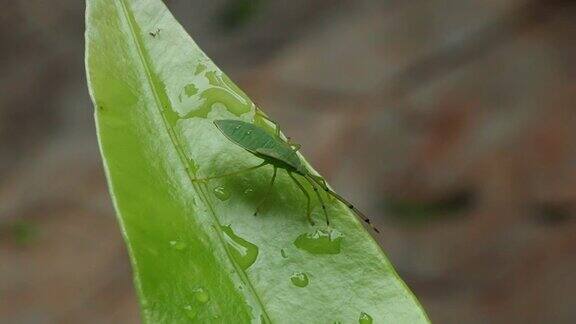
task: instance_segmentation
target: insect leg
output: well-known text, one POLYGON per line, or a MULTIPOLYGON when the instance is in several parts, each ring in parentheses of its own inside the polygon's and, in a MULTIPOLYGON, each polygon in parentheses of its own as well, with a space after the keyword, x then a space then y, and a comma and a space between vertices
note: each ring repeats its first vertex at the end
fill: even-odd
POLYGON ((301 148, 301 144, 296 143, 292 142, 290 137, 287 137, 287 141, 288 145, 290 145, 295 152, 299 150, 301 148))
POLYGON ((316 195, 321 205, 324 215, 325 215, 326 223, 329 227, 330 224, 328 215, 325 204, 317 188, 318 184, 307 177, 305 177, 310 184, 311 184, 316 195))
POLYGON ((356 214, 367 224, 377 233, 381 233, 376 227, 372 225, 370 219, 367 217, 351 203, 328 187, 325 179, 320 176, 312 175, 308 175, 316 183, 323 188, 325 192, 338 200, 344 204, 356 214))
POLYGON ((254 211, 254 216, 256 216, 257 215, 259 210, 271 192, 272 188, 274 184, 277 173, 277 167, 274 167, 274 169, 272 177, 268 188, 264 196, 258 205, 255 212, 254 211))
POLYGON ((311 174, 309 176, 315 179, 316 179, 316 181, 320 183, 321 187, 326 191, 330 190, 329 189, 327 183, 323 177, 311 174))
POLYGON ((263 113, 258 110, 256 110, 256 115, 257 115, 266 120, 274 125, 275 135, 278 137, 280 137, 280 128, 277 122, 271 119, 263 113))
POLYGON ((293 148, 294 151, 298 151, 301 147, 301 145, 297 143, 292 142, 290 137, 287 137, 285 141, 280 134, 280 128, 277 122, 271 119, 267 116, 258 110, 256 110, 256 114, 274 125, 275 134, 277 138, 281 140, 286 142, 289 146, 293 148))
POLYGON ((252 167, 251 167, 237 171, 220 175, 202 178, 196 178, 192 179, 193 182, 200 181, 204 181, 209 180, 226 177, 229 176, 234 175, 253 170, 257 169, 264 166, 268 164, 269 163, 265 161, 260 164, 252 167))
POLYGON ((307 210, 306 214, 309 221, 311 225, 315 225, 315 224, 311 217, 311 201, 310 196, 309 194, 301 183, 296 179, 292 173, 287 171, 288 174, 297 185, 304 194, 307 200, 307 210))

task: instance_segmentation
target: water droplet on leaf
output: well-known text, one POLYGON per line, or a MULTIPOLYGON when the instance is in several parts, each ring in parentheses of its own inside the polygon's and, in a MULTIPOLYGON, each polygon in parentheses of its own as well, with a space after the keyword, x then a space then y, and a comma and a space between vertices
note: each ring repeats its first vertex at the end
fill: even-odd
POLYGON ((220 111, 227 111, 227 106, 224 104, 220 102, 214 102, 211 106, 211 110, 220 111))
POLYGON ((181 251, 182 250, 186 249, 187 245, 186 243, 180 241, 176 241, 174 240, 169 242, 170 245, 173 249, 181 251))
POLYGON ((294 245, 300 249, 304 250, 313 254, 339 254, 341 251, 341 243, 343 239, 342 235, 338 231, 334 230, 319 229, 311 233, 305 233, 301 235, 295 240, 294 245))
POLYGON ((194 292, 194 296, 196 300, 202 304, 204 304, 208 302, 210 298, 206 291, 202 288, 197 288, 192 292, 194 292))
POLYGON ((196 75, 203 73, 207 68, 207 66, 203 64, 198 64, 194 73, 196 75))
POLYGON ((192 83, 187 85, 184 88, 184 93, 187 95, 185 96, 191 97, 198 93, 198 91, 197 87, 193 84, 192 83))
POLYGON ((245 195, 250 195, 255 191, 251 188, 247 188, 244 192, 245 195))
POLYGON ((363 312, 361 312, 359 319, 359 324, 372 324, 373 322, 373 320, 371 316, 363 312))
POLYGON ((284 249, 280 249, 282 250, 280 251, 283 258, 287 258, 287 255, 284 249))
POLYGON ((230 194, 226 189, 225 187, 221 186, 214 188, 213 192, 218 199, 222 201, 228 200, 230 198, 230 194))
POLYGON ((309 279, 307 275, 307 274, 300 272, 296 272, 291 275, 290 279, 293 285, 297 286, 298 287, 306 287, 309 283, 309 279))
POLYGON ((199 91, 197 87, 192 83, 188 84, 183 88, 178 96, 178 99, 180 103, 182 103, 187 99, 185 98, 190 98, 196 95, 199 91))
POLYGON ((231 249, 231 253, 234 259, 242 269, 246 270, 256 261, 259 251, 258 247, 254 244, 240 237, 235 234, 230 226, 222 226, 221 228, 225 234, 225 238, 226 242, 231 249))
POLYGON ((187 305, 183 307, 186 312, 186 314, 190 319, 194 319, 195 318, 197 314, 197 310, 195 309, 190 305, 187 305))

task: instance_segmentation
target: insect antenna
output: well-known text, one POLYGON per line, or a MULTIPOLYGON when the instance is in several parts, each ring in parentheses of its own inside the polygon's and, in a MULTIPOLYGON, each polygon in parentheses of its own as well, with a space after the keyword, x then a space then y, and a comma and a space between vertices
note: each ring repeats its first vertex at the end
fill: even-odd
POLYGON ((325 192, 332 196, 344 204, 357 215, 377 233, 380 233, 380 230, 373 225, 368 217, 367 217, 359 210, 352 204, 343 197, 338 194, 329 188, 328 187, 323 178, 322 181, 312 175, 308 175, 307 177, 323 188, 325 192))
POLYGON ((265 160, 264 162, 258 165, 250 167, 240 170, 224 174, 202 178, 194 178, 193 177, 192 182, 204 181, 221 178, 239 174, 242 173, 257 169, 264 166, 268 165, 268 164, 265 160))
POLYGON ((315 224, 311 217, 311 201, 310 196, 308 192, 296 177, 295 178, 291 171, 287 171, 288 174, 291 179, 295 182, 298 187, 302 192, 305 195, 307 204, 307 210, 306 214, 307 218, 311 225, 315 225, 315 224))
POLYGON ((265 194, 258 205, 253 215, 256 216, 258 213, 260 209, 270 194, 276 178, 277 172, 277 167, 274 167, 273 172, 273 174, 269 185, 267 190, 265 194))
POLYGON ((313 182, 308 179, 308 180, 312 186, 313 189, 321 205, 323 212, 324 213, 327 226, 330 226, 329 216, 328 215, 325 204, 319 192, 317 187, 318 185, 317 183, 313 182))

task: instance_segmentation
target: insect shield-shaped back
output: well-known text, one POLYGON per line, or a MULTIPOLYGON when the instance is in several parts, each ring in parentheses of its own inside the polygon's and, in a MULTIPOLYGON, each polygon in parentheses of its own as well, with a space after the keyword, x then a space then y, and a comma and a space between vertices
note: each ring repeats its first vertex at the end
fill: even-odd
POLYGON ((224 120, 217 120, 213 122, 219 130, 232 142, 241 147, 255 154, 256 149, 264 147, 268 143, 274 142, 274 137, 264 130, 250 123, 239 120, 226 119, 224 120))
POLYGON ((253 138, 255 134, 255 126, 249 123, 243 121, 237 120, 227 119, 225 120, 215 120, 214 123, 219 130, 232 142, 241 147, 250 151, 254 149, 251 138, 253 138))
POLYGON ((219 130, 227 137, 232 140, 240 135, 246 133, 246 123, 242 121, 236 120, 227 119, 225 120, 215 120, 214 123, 219 130))

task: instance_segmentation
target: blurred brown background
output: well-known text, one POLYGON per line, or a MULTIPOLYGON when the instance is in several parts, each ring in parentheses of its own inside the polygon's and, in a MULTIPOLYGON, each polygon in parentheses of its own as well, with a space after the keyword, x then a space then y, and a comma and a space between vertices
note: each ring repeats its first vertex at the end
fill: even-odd
MULTIPOLYGON (((209 56, 284 128, 285 132, 304 145, 303 152, 336 188, 373 216, 383 233, 379 238, 390 259, 436 323, 575 323, 576 315, 576 93, 576 1, 482 0, 291 0, 173 0, 166 3, 209 56)), ((3 2, 0 14, 0 323, 124 323, 139 322, 128 260, 108 195, 97 146, 83 63, 84 2, 75 0, 17 0, 3 2)))

